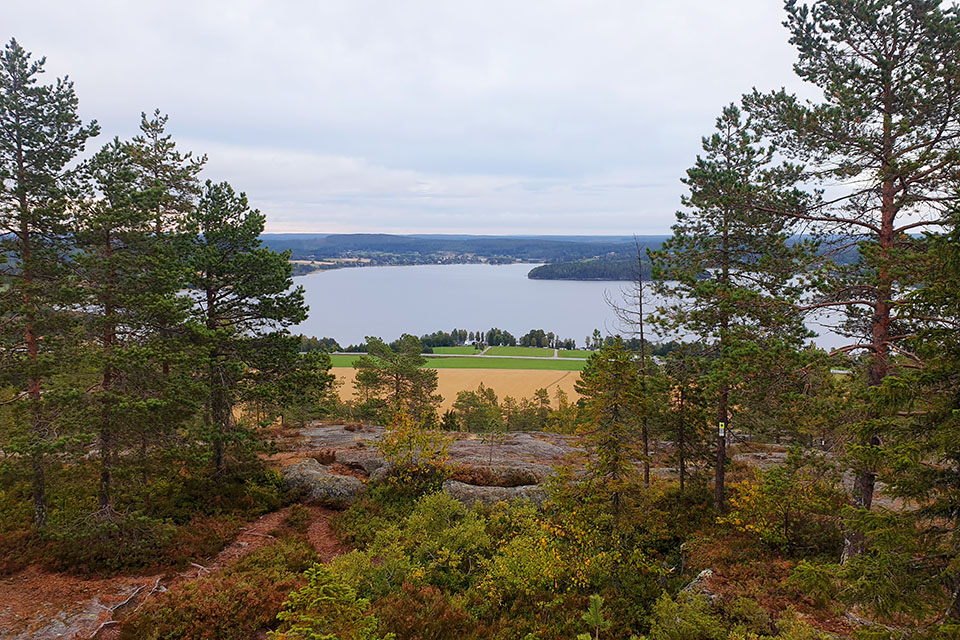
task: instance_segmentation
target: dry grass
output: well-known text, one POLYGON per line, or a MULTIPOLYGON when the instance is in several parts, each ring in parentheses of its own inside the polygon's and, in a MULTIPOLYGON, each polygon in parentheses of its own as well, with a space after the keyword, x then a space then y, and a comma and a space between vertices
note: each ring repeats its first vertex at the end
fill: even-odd
MULTIPOLYGON (((573 402, 579 397, 574 390, 574 382, 579 379, 579 371, 488 369, 438 369, 439 393, 443 396, 440 412, 451 408, 459 391, 476 389, 481 382, 486 386, 494 389, 499 398, 511 396, 517 399, 531 397, 538 388, 546 388, 552 400, 557 388, 564 390, 573 402)), ((330 370, 342 383, 339 387, 339 393, 343 400, 351 399, 353 394, 353 378, 356 371, 352 368, 334 368, 330 370)))

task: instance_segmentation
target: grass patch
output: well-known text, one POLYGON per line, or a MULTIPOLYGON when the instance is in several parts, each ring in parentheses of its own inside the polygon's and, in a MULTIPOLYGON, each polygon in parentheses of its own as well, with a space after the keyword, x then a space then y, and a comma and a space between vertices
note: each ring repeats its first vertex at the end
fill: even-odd
POLYGON ((331 355, 330 358, 332 367, 340 367, 347 368, 352 367, 354 363, 360 356, 359 354, 357 355, 331 355))
MULTIPOLYGON (((584 368, 586 361, 559 360, 540 357, 510 359, 506 358, 467 357, 446 356, 431 358, 429 354, 425 354, 428 368, 441 369, 449 368, 464 369, 494 369, 517 370, 548 370, 579 371, 584 368)), ((345 368, 351 368, 359 356, 349 355, 332 355, 331 360, 332 367, 345 368)), ((532 349, 536 351, 551 351, 543 349, 532 349)))
POLYGON ((472 346, 460 346, 456 347, 434 347, 432 351, 436 354, 469 355, 479 355, 482 351, 472 346))
POLYGON ((530 347, 516 347, 498 346, 489 348, 485 355, 506 356, 539 357, 553 357, 554 353, 553 349, 530 347))
POLYGON ((472 369, 530 370, 548 370, 579 371, 584 368, 586 361, 566 360, 535 358, 524 359, 492 358, 481 357, 475 358, 466 358, 448 357, 432 359, 428 357, 426 366, 430 368, 442 369, 447 368, 472 369))
POLYGON ((595 352, 586 350, 559 350, 558 357, 563 358, 578 358, 587 359, 595 352))

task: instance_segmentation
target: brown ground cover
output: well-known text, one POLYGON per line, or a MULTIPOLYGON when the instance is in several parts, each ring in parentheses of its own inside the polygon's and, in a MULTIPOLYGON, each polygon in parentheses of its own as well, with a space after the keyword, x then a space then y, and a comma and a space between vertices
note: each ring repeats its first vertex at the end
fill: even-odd
MULTIPOLYGON (((142 576, 126 576, 104 579, 88 579, 61 573, 48 572, 32 566, 0 580, 0 640, 52 640, 57 637, 66 640, 86 640, 99 630, 97 640, 111 640, 118 637, 118 629, 109 622, 121 612, 128 614, 163 587, 168 589, 184 582, 201 579, 233 564, 253 551, 275 540, 274 534, 291 510, 287 507, 247 523, 234 541, 212 558, 200 558, 182 571, 142 576)), ((330 527, 330 520, 336 512, 317 506, 310 506, 311 518, 305 535, 325 563, 350 549, 337 540, 330 527)))

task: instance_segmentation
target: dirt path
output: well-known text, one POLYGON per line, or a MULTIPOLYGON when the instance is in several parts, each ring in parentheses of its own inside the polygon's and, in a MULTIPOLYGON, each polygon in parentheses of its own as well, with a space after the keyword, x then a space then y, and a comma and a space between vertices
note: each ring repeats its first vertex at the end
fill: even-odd
POLYGON ((312 514, 312 518, 307 531, 307 538, 318 554, 322 562, 326 563, 338 556, 350 551, 350 547, 339 542, 330 527, 330 521, 337 512, 321 507, 310 507, 312 514))
MULTIPOLYGON (((108 621, 136 610, 144 600, 166 588, 189 581, 203 578, 236 562, 248 554, 275 540, 271 533, 281 526, 290 510, 286 508, 247 523, 235 540, 210 559, 198 559, 181 572, 104 579, 75 577, 68 574, 47 572, 37 567, 30 567, 18 573, 0 579, 0 640, 87 640, 99 631, 97 640, 110 640, 119 636, 118 631, 108 621)), ((320 507, 310 507, 312 516, 306 536, 324 563, 349 550, 336 539, 330 527, 330 520, 336 512, 320 507)))

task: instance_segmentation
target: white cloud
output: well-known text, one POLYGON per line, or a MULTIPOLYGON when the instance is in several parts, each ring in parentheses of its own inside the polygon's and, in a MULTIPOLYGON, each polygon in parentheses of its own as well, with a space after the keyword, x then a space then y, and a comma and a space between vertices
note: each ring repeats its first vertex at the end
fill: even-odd
POLYGON ((618 233, 667 231, 682 190, 679 180, 721 107, 751 88, 797 87, 790 68, 793 57, 778 4, 763 0, 661 2, 652 0, 567 0, 460 2, 445 0, 318 2, 178 0, 162 3, 107 1, 38 0, 6 6, 4 23, 26 48, 48 57, 49 76, 68 74, 75 80, 83 115, 100 119, 106 136, 133 134, 141 111, 158 107, 171 115, 170 128, 182 146, 210 154, 210 177, 228 178, 264 207, 271 228, 324 232, 337 230, 533 232, 618 233))

